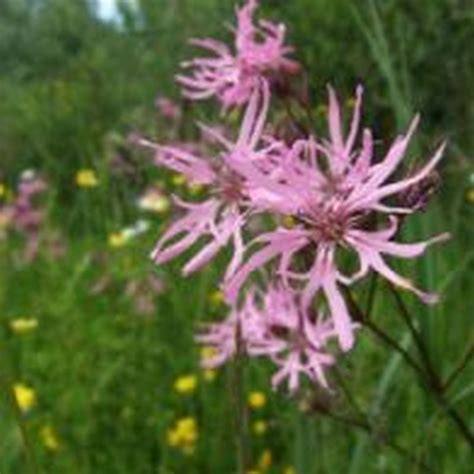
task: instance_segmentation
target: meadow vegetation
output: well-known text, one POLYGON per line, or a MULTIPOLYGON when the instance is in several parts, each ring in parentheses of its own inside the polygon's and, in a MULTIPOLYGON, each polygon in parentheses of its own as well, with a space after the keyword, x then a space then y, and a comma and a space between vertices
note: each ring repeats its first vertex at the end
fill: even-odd
MULTIPOLYGON (((474 454, 440 404, 436 403, 400 355, 385 348, 369 332, 337 366, 333 395, 305 384, 296 399, 270 389, 271 367, 249 361, 237 390, 234 367, 211 370, 200 369, 202 352, 192 339, 200 322, 220 317, 226 309, 217 285, 225 258, 185 280, 179 272, 184 259, 157 268, 147 255, 173 215, 172 192, 192 198, 200 193, 177 175, 155 168, 146 152, 133 145, 137 133, 159 140, 196 137, 193 121, 223 120, 213 108, 183 102, 173 78, 180 61, 190 56, 189 36, 226 37, 222 25, 232 17, 234 2, 214 0, 139 0, 139 15, 123 6, 121 26, 98 21, 85 0, 4 0, 0 6, 0 410, 0 473, 135 474, 236 473, 236 437, 244 435, 252 473, 470 473, 474 465, 474 454), (34 198, 34 209, 43 210, 36 253, 28 255, 25 233, 9 228, 1 210, 16 199, 21 175, 32 169, 47 185, 34 198), (182 107, 183 120, 177 125, 159 113, 156 97, 170 97, 182 107), (235 414, 239 402, 246 410, 235 414)), ((421 127, 411 151, 413 163, 447 138, 449 147, 439 169, 440 185, 427 210, 413 218, 403 229, 403 236, 414 241, 448 230, 452 240, 431 250, 420 261, 398 266, 422 286, 441 294, 440 304, 427 308, 406 292, 401 294, 441 379, 449 382, 445 397, 474 432, 473 328, 474 244, 474 7, 460 0, 360 0, 296 0, 291 2, 261 1, 265 15, 288 24, 291 43, 297 46, 296 56, 310 72, 310 89, 316 104, 326 104, 326 84, 330 82, 348 99, 359 81, 367 91, 363 117, 385 141, 378 144, 383 151, 417 111, 422 113, 421 127)), ((420 356, 409 331, 397 311, 397 299, 377 280, 372 312, 378 324, 417 360, 420 356)), ((312 109, 315 125, 324 126, 324 109, 312 109)), ((360 287, 359 302, 364 305, 371 292, 370 284, 360 287)))

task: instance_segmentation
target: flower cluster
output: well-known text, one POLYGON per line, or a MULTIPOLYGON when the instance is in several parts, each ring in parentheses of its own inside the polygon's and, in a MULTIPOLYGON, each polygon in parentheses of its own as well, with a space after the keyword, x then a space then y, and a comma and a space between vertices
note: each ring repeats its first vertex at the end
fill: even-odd
POLYGON ((177 420, 174 426, 168 430, 167 437, 168 445, 172 447, 180 449, 184 454, 189 455, 194 453, 199 434, 197 423, 195 418, 191 417, 186 417, 177 420))
POLYGON ((188 98, 196 100, 216 96, 225 108, 246 103, 250 98, 254 90, 260 86, 262 78, 270 80, 284 74, 295 74, 300 68, 299 64, 286 56, 294 49, 285 45, 286 27, 282 24, 275 24, 266 20, 261 20, 257 27, 252 20, 258 4, 258 0, 249 0, 237 13, 237 27, 234 34, 234 52, 226 44, 209 38, 190 40, 193 45, 209 50, 213 55, 212 57, 198 58, 185 62, 181 65, 187 69, 192 69, 192 76, 178 75, 177 80, 184 88, 184 95, 188 98))
POLYGON ((17 189, 17 193, 11 202, 0 208, 0 219, 10 226, 19 234, 25 238, 25 245, 24 256, 26 261, 31 261, 35 259, 39 251, 40 237, 40 232, 45 220, 45 213, 37 207, 36 197, 45 191, 47 187, 45 181, 32 170, 27 170, 22 173, 17 189))
POLYGON ((158 144, 141 138, 138 142, 153 151, 156 165, 181 174, 189 181, 206 189, 208 198, 200 201, 186 202, 175 196, 176 205, 184 211, 162 235, 152 253, 153 261, 162 264, 191 249, 195 252, 182 269, 186 276, 209 262, 224 248, 232 247, 232 255, 222 280, 222 290, 231 309, 227 320, 203 327, 196 339, 214 349, 214 355, 204 362, 209 367, 216 367, 240 353, 269 359, 278 367, 271 384, 276 387, 286 380, 290 391, 298 389, 301 374, 325 387, 330 386, 324 370, 335 363, 335 353, 329 349, 329 341, 335 340, 342 351, 347 352, 353 347, 358 324, 353 321, 346 299, 346 289, 373 271, 398 287, 412 291, 425 303, 435 303, 436 295, 424 292, 389 266, 388 257, 409 259, 422 255, 430 244, 447 238, 446 233, 416 244, 397 242, 397 235, 404 217, 424 207, 436 166, 441 159, 445 148, 442 144, 427 162, 408 175, 396 176, 420 119, 415 117, 406 132, 396 138, 383 156, 376 156, 374 136, 369 128, 360 129, 363 87, 357 86, 352 117, 347 131, 338 98, 332 87, 328 89, 327 138, 308 132, 289 142, 271 133, 270 116, 272 73, 296 72, 297 64, 286 57, 290 49, 283 45, 285 27, 261 20, 258 28, 251 22, 258 1, 249 0, 237 13, 236 56, 232 55, 226 46, 213 40, 193 41, 215 52, 217 58, 193 60, 185 65, 194 68, 194 77, 178 77, 187 97, 194 99, 216 96, 224 106, 241 105, 245 107, 239 131, 233 140, 216 127, 200 126, 205 135, 213 138, 213 146, 186 144, 158 144))

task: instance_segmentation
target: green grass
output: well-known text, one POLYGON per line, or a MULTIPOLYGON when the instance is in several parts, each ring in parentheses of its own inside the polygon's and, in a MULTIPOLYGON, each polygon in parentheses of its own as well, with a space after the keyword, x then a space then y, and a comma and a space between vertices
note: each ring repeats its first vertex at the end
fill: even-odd
MULTIPOLYGON (((135 474, 234 473, 237 465, 236 392, 265 391, 269 401, 262 410, 248 413, 250 430, 246 440, 252 467, 267 448, 272 451, 273 465, 267 472, 282 473, 291 464, 299 474, 424 472, 421 466, 387 445, 387 436, 439 473, 471 473, 474 457, 457 431, 399 355, 381 345, 367 330, 361 330, 356 349, 340 360, 331 397, 306 384, 297 400, 270 390, 271 365, 255 360, 245 366, 243 387, 235 387, 235 366, 219 369, 215 381, 208 382, 199 366, 199 350, 192 338, 200 322, 220 317, 226 308, 213 304, 207 296, 217 288, 223 260, 187 280, 179 275, 182 260, 157 270, 147 256, 170 216, 152 216, 152 230, 124 248, 112 249, 107 245, 108 234, 134 222, 139 216, 133 201, 150 182, 171 180, 147 166, 146 159, 129 148, 125 136, 134 129, 159 138, 170 134, 168 125, 157 120, 152 106, 156 93, 177 94, 171 79, 179 61, 191 53, 185 44, 187 36, 222 35, 221 22, 232 14, 231 4, 208 0, 172 2, 143 2, 144 20, 121 33, 93 21, 77 0, 68 7, 61 1, 48 1, 49 8, 36 16, 12 1, 0 23, 2 74, 0 78, 0 179, 12 187, 22 169, 35 167, 47 176, 50 186, 45 202, 49 217, 46 232, 58 229, 68 247, 65 256, 54 258, 44 249, 34 264, 19 264, 22 242, 14 236, 0 241, 0 365, 2 390, 0 400, 0 473, 135 474), (167 432, 177 419, 188 416, 196 417, 200 433, 193 456, 167 445, 167 432), (156 296, 145 290, 155 309, 150 315, 139 314, 126 288, 131 280, 144 281, 152 274, 163 281, 164 291, 156 296), (8 389, 19 381, 34 388, 38 403, 26 414, 17 413, 8 389), (362 411, 369 414, 370 434, 320 413, 324 405, 348 419, 362 411), (93 166, 101 184, 92 190, 78 189, 73 182, 77 169, 93 166), (197 391, 185 397, 172 388, 177 376, 197 374, 197 391), (15 335, 8 322, 21 317, 37 318, 40 326, 29 334, 15 335), (112 175, 110 163, 120 153, 135 167, 133 176, 112 175), (59 451, 48 451, 39 433, 46 424, 54 427, 60 443, 59 451), (252 423, 264 419, 269 428, 262 437, 251 433, 252 423), (104 291, 96 295, 90 290, 103 278, 108 280, 104 291)), ((431 249, 419 264, 400 267, 422 286, 440 291, 441 303, 427 310, 409 294, 402 295, 428 347, 436 370, 445 378, 456 367, 474 336, 472 320, 474 204, 465 197, 474 187, 468 176, 474 172, 474 102, 473 9, 456 0, 363 2, 299 0, 295 2, 264 2, 265 12, 288 23, 292 42, 298 46, 298 56, 311 69, 310 82, 315 101, 324 101, 324 84, 330 80, 348 97, 359 79, 366 85, 366 119, 382 138, 381 151, 395 134, 404 129, 413 111, 422 111, 423 123, 412 158, 426 157, 444 137, 449 139, 449 148, 441 170, 442 186, 427 212, 414 217, 403 231, 408 241, 448 230, 452 241, 431 249)), ((374 320, 414 356, 419 356, 389 294, 379 281, 373 309, 374 320)), ((472 362, 449 388, 448 400, 474 430, 472 362)), ((193 108, 189 118, 207 118, 218 115, 206 106, 203 113, 193 108)), ((361 300, 367 296, 368 284, 357 289, 361 300)))

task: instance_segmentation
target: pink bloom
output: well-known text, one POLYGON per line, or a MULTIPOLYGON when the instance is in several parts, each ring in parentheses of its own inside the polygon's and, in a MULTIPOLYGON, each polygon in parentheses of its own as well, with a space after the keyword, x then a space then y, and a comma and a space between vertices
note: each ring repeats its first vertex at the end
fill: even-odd
POLYGON ((237 351, 237 344, 241 345, 243 352, 250 356, 268 358, 279 368, 272 378, 272 386, 276 388, 287 379, 290 392, 294 392, 299 386, 301 375, 305 375, 312 381, 328 388, 328 384, 324 371, 335 362, 334 357, 326 351, 326 346, 329 340, 336 337, 336 332, 330 319, 325 320, 302 307, 296 295, 282 285, 268 288, 266 293, 261 295, 254 291, 249 292, 240 310, 233 310, 225 322, 208 325, 205 332, 196 337, 199 342, 212 347, 216 350, 216 355, 205 364, 209 367, 218 366, 234 356, 237 351))
POLYGON ((178 75, 177 80, 183 87, 183 92, 186 97, 196 100, 217 96, 225 107, 245 104, 250 98, 253 91, 261 85, 262 78, 267 78, 277 74, 292 74, 298 71, 299 64, 285 56, 294 49, 284 45, 286 30, 283 24, 277 25, 269 21, 261 20, 258 27, 253 24, 253 16, 257 6, 257 0, 249 0, 237 13, 237 28, 235 32, 235 54, 224 43, 211 39, 195 39, 190 42, 195 45, 209 50, 214 56, 206 58, 198 58, 183 63, 183 67, 193 69, 191 76, 178 75))
POLYGON ((164 119, 176 120, 180 118, 181 114, 181 109, 177 104, 167 97, 160 96, 155 99, 155 105, 157 109, 164 119))
POLYGON ((200 332, 196 337, 196 341, 208 347, 212 347, 216 354, 204 360, 201 364, 206 368, 216 368, 231 360, 237 353, 240 325, 240 312, 234 307, 228 317, 224 321, 203 325, 200 332))
POLYGON ((5 207, 5 213, 16 231, 21 234, 26 238, 26 246, 24 252, 25 260, 29 262, 35 259, 39 251, 40 235, 39 237, 41 227, 44 221, 44 212, 36 207, 35 197, 45 191, 47 186, 43 179, 37 176, 31 171, 24 172, 18 185, 17 194, 13 202, 5 207))
POLYGON ((141 144, 150 147, 156 152, 155 158, 156 164, 181 173, 191 182, 209 186, 211 197, 203 202, 191 203, 175 198, 177 205, 185 210, 185 214, 171 225, 158 242, 152 254, 153 260, 160 265, 184 252, 202 238, 208 240, 204 246, 184 267, 183 273, 188 274, 197 270, 214 257, 219 251, 231 241, 234 245, 234 255, 228 269, 228 276, 232 273, 241 260, 243 245, 241 230, 248 216, 257 211, 249 200, 246 181, 239 172, 250 162, 260 163, 266 159, 277 146, 273 142, 261 148, 258 147, 264 126, 269 104, 269 91, 264 86, 262 94, 256 90, 250 101, 236 142, 232 143, 214 129, 206 128, 206 132, 215 137, 223 148, 223 152, 218 157, 203 158, 179 147, 157 145, 142 139, 141 144), (262 103, 259 109, 260 99, 262 103))
POLYGON ((361 149, 354 148, 359 123, 362 89, 358 88, 356 105, 348 138, 343 137, 339 105, 334 93, 330 89, 329 120, 330 140, 320 143, 313 138, 295 143, 285 162, 281 165, 278 179, 260 174, 253 169, 252 198, 277 213, 292 215, 297 223, 293 229, 280 228, 257 237, 248 246, 260 246, 225 284, 227 296, 231 302, 236 300, 239 289, 251 273, 273 259, 278 259, 277 273, 287 284, 302 289, 302 305, 307 309, 317 294, 323 294, 327 302, 342 349, 349 350, 354 342, 353 327, 340 285, 348 285, 363 277, 372 269, 396 285, 412 291, 428 304, 437 300, 435 295, 424 293, 389 267, 384 257, 413 258, 422 254, 430 244, 447 238, 446 233, 423 242, 407 244, 393 241, 400 224, 396 214, 408 214, 414 209, 387 205, 385 199, 403 192, 426 177, 441 159, 444 145, 438 149, 432 159, 413 175, 397 181, 388 181, 403 158, 418 120, 414 120, 407 134, 397 137, 382 161, 373 163, 373 141, 370 131, 364 130, 361 149), (344 250, 354 252, 360 267, 353 275, 346 276, 339 271, 336 257, 344 250), (373 228, 372 222, 381 222, 382 229, 373 228), (299 258, 300 268, 295 264, 299 258))

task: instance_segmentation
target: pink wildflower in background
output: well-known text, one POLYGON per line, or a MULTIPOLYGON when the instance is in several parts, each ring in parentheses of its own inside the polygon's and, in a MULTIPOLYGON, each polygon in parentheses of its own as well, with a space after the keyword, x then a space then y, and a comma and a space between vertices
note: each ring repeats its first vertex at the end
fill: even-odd
POLYGON ((235 53, 223 42, 211 39, 194 39, 190 43, 208 50, 213 53, 213 57, 200 57, 183 63, 182 67, 192 69, 192 76, 178 75, 177 80, 183 87, 183 94, 187 97, 194 100, 205 99, 215 96, 219 99, 225 108, 235 105, 241 105, 247 102, 256 88, 260 87, 263 80, 268 80, 274 75, 284 75, 296 73, 299 69, 299 63, 286 57, 294 49, 284 45, 286 29, 283 24, 275 24, 266 20, 261 20, 257 27, 253 22, 253 16, 258 4, 257 0, 248 0, 244 6, 237 11, 237 27, 235 31, 235 53))
POLYGON ((9 221, 15 230, 20 234, 24 236, 26 240, 26 244, 24 252, 24 258, 28 263, 35 259, 38 253, 40 240, 40 231, 45 217, 44 212, 37 207, 35 200, 37 196, 45 191, 47 186, 44 180, 31 170, 23 172, 19 183, 16 196, 12 203, 5 206, 5 212, 9 217, 9 221))
POLYGON ((360 116, 361 87, 357 93, 358 97, 348 138, 343 138, 340 110, 335 94, 331 89, 328 117, 330 140, 319 143, 313 138, 295 143, 277 179, 253 171, 253 198, 276 213, 295 216, 296 225, 293 229, 280 228, 258 236, 247 247, 260 246, 226 283, 226 294, 230 301, 236 301, 239 289, 251 273, 274 259, 278 259, 277 274, 288 284, 301 290, 303 307, 308 308, 316 295, 322 293, 325 297, 342 349, 349 350, 354 344, 353 325, 339 285, 349 285, 367 274, 372 269, 399 287, 411 290, 427 303, 435 302, 435 296, 420 291, 407 279, 399 275, 388 266, 384 256, 411 258, 421 255, 431 243, 446 239, 447 235, 443 234, 423 242, 409 244, 394 242, 399 225, 398 214, 409 214, 413 209, 389 206, 384 200, 407 189, 422 180, 431 172, 442 157, 444 145, 440 147, 426 165, 413 175, 398 181, 387 182, 404 157, 411 137, 418 122, 416 117, 407 134, 398 137, 380 162, 374 164, 372 135, 369 130, 364 131, 361 149, 354 149, 360 116), (342 274, 337 262, 337 253, 342 250, 355 252, 360 269, 350 276, 342 274), (297 256, 303 260, 303 269, 297 267, 297 256), (380 222, 380 228, 372 229, 371 222, 380 222))
POLYGON ((155 105, 158 111, 163 118, 175 121, 181 117, 181 110, 179 106, 173 101, 170 98, 162 96, 158 96, 155 101, 155 105))

